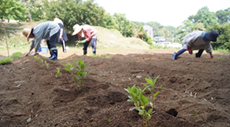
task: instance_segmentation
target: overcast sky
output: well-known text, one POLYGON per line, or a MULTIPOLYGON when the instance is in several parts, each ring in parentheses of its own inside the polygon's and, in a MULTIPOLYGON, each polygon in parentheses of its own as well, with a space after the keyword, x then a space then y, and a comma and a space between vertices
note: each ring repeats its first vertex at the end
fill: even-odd
POLYGON ((145 23, 151 21, 157 22, 165 26, 170 25, 176 27, 183 24, 181 23, 189 17, 189 16, 194 15, 198 12, 198 10, 205 6, 207 6, 211 12, 215 12, 218 10, 222 10, 227 9, 230 5, 230 0, 177 0, 95 0, 95 3, 98 3, 99 6, 103 7, 106 11, 112 15, 115 13, 120 13, 125 14, 126 18, 132 21, 145 22, 145 23))

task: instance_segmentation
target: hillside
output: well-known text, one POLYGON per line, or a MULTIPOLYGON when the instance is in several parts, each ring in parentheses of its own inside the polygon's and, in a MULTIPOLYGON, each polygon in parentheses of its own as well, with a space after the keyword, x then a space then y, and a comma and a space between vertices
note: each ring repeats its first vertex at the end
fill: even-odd
MULTIPOLYGON (((115 29, 108 29, 98 26, 94 26, 98 31, 99 36, 98 37, 98 41, 97 48, 110 49, 148 49, 149 47, 149 45, 145 42, 138 38, 129 38, 123 37, 119 31, 115 29)), ((23 46, 28 45, 29 47, 29 43, 27 43, 25 37, 23 37, 21 31, 22 33, 23 28, 28 28, 36 26, 39 22, 33 22, 31 23, 6 23, 6 30, 9 37, 8 40, 9 45, 10 43, 10 47, 23 46)), ((66 44, 68 46, 75 46, 76 37, 71 36, 72 31, 68 34, 69 40, 66 44)), ((1 49, 5 49, 5 41, 3 28, 1 26, 0 36, 2 41, 0 43, 2 46, 0 47, 1 49)))
POLYGON ((148 49, 149 47, 149 45, 145 42, 138 38, 129 38, 123 37, 119 31, 115 29, 107 29, 99 26, 95 26, 95 27, 98 31, 99 35, 98 40, 98 47, 101 48, 110 48, 127 49, 148 49))

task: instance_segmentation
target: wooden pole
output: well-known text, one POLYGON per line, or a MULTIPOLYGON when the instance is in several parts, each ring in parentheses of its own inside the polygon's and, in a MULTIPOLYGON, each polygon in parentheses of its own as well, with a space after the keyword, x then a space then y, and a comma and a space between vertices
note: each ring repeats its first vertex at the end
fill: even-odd
POLYGON ((9 56, 9 50, 8 46, 7 37, 5 26, 5 24, 1 25, 3 26, 6 39, 6 43, 8 54, 8 58, 9 56))

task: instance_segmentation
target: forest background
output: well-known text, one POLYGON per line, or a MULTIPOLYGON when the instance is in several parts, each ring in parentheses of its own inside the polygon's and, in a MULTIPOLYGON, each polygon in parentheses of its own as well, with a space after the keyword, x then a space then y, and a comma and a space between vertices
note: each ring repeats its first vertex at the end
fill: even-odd
MULTIPOLYGON (((126 18, 125 14, 116 13, 112 15, 106 12, 104 8, 100 6, 92 0, 85 0, 87 1, 79 0, 0 0, 0 12, 1 24, 5 21, 15 20, 19 23, 24 22, 40 22, 48 20, 52 20, 56 17, 60 18, 63 22, 66 30, 69 35, 72 31, 72 26, 76 24, 89 24, 93 26, 99 26, 104 27, 108 29, 115 29, 119 31, 124 37, 136 37, 141 39, 149 44, 150 46, 153 45, 154 40, 151 39, 143 29, 143 25, 146 24, 154 28, 154 36, 161 36, 166 37, 168 41, 173 42, 177 42, 181 43, 184 36, 190 32, 198 30, 205 31, 209 31, 213 29, 217 30, 220 35, 218 38, 217 42, 212 42, 212 45, 215 50, 220 50, 229 51, 230 47, 230 8, 225 9, 214 12, 210 12, 207 6, 203 7, 194 15, 189 16, 188 19, 184 20, 182 25, 177 27, 169 26, 164 26, 157 22, 141 22, 131 21, 126 18)), ((1 26, 0 33, 2 38, 4 31, 2 24, 1 26)), ((177 16, 175 14, 175 19, 177 16)))

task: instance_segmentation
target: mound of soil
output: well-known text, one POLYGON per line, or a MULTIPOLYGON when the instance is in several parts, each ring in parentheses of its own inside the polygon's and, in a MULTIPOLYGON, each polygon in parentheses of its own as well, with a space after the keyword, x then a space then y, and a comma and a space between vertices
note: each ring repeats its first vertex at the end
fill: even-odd
MULTIPOLYGON (((127 101, 129 94, 123 89, 135 85, 143 89, 142 83, 146 83, 145 78, 151 77, 153 79, 160 75, 155 87, 156 92, 162 84, 162 89, 156 98, 155 108, 155 112, 150 120, 152 127, 225 127, 230 126, 230 112, 229 108, 230 102, 230 59, 229 54, 215 54, 215 59, 210 59, 208 55, 204 53, 200 59, 185 53, 179 59, 175 61, 171 59, 173 53, 158 53, 150 54, 146 53, 118 54, 114 53, 105 55, 101 54, 101 57, 96 57, 77 55, 74 54, 57 61, 51 61, 40 55, 49 65, 48 70, 46 65, 37 60, 32 56, 16 58, 12 64, 4 65, 0 65, 0 126, 5 127, 23 127, 27 126, 42 127, 102 127, 142 127, 142 119, 136 110, 131 110, 135 105, 131 102, 127 101), (77 88, 78 83, 73 79, 74 75, 66 71, 64 66, 67 62, 72 63, 81 59, 86 63, 90 65, 85 69, 92 71, 84 78, 84 82, 81 89, 77 88), (57 68, 61 69, 62 77, 56 77, 57 68)), ((145 96, 150 95, 146 90, 145 96)))

